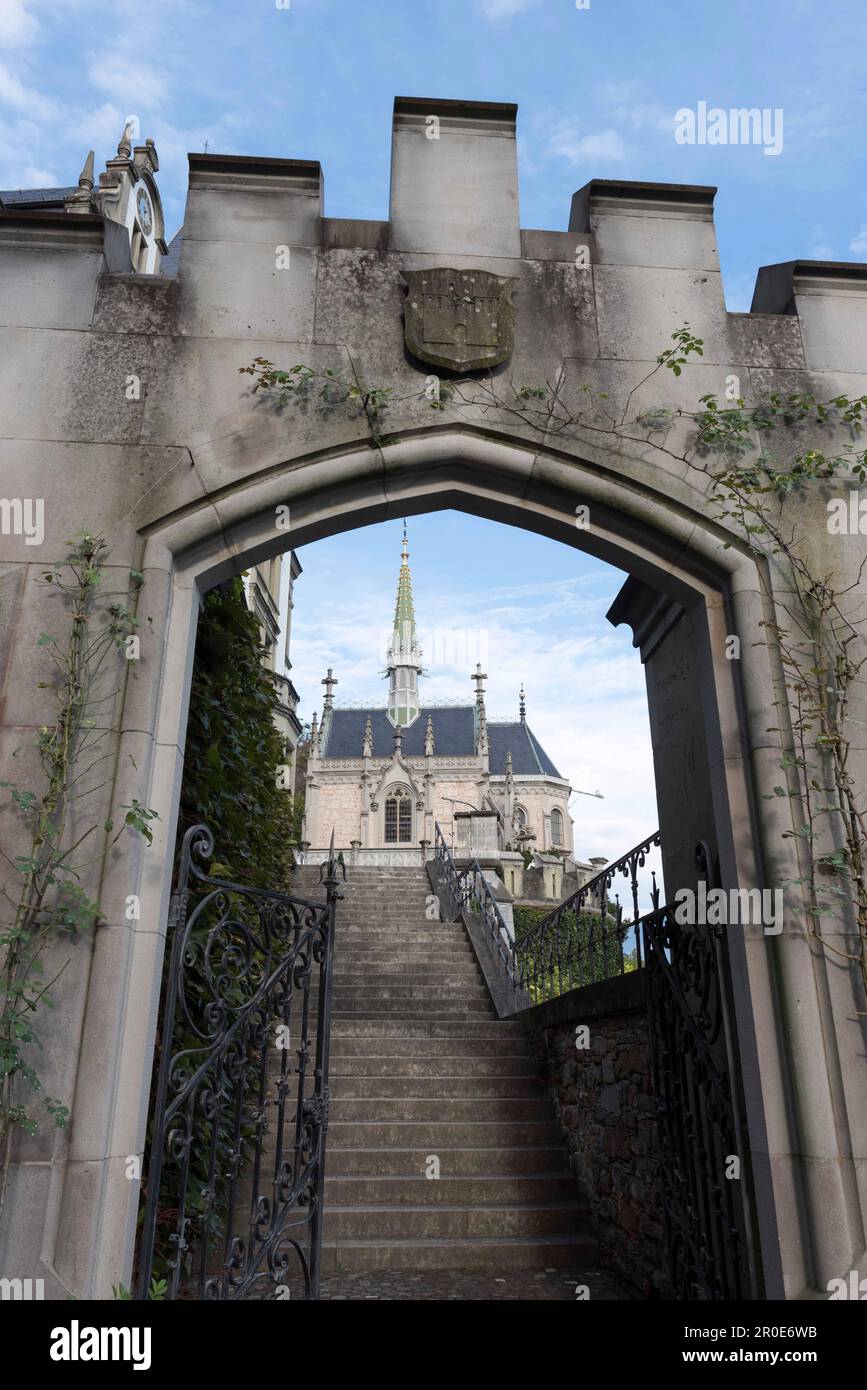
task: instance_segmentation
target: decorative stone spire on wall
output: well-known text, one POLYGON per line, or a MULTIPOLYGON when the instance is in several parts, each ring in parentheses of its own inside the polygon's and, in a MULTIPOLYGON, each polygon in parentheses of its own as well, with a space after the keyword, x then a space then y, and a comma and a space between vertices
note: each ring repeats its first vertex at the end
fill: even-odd
POLYGON ((507 838, 511 836, 514 828, 513 822, 515 803, 515 790, 512 755, 509 749, 506 754, 504 798, 504 833, 507 838))
POLYGON ((429 713, 428 717, 425 734, 424 752, 426 757, 433 756, 435 749, 435 741, 432 721, 432 717, 429 713))
POLYGON ((362 753, 362 757, 371 757, 373 754, 373 741, 372 724, 370 716, 368 716, 365 726, 363 738, 362 753))
POLYGON ((84 165, 79 176, 77 190, 68 200, 65 205, 65 211, 73 213, 88 213, 93 211, 92 191, 94 187, 94 150, 89 150, 84 165))
POLYGON ((393 735, 394 745, 394 753, 396 757, 400 757, 402 752, 402 729, 399 724, 395 726, 393 735))
POLYGON ((320 737, 319 726, 316 712, 314 712, 311 725, 311 752, 313 756, 319 757, 320 753, 320 737))
POLYGON ((121 158, 130 158, 132 154, 132 146, 131 142, 132 132, 135 126, 135 122, 131 120, 125 123, 120 142, 117 147, 117 156, 121 158))

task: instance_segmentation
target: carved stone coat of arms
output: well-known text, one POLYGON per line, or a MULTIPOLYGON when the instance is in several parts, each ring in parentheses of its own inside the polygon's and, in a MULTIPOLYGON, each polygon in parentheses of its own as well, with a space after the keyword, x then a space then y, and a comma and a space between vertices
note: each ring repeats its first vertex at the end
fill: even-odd
POLYGON ((515 310, 510 297, 516 278, 499 276, 488 271, 435 268, 403 272, 408 288, 405 310, 405 339, 408 350, 423 362, 457 371, 491 368, 507 360, 513 350, 515 310))

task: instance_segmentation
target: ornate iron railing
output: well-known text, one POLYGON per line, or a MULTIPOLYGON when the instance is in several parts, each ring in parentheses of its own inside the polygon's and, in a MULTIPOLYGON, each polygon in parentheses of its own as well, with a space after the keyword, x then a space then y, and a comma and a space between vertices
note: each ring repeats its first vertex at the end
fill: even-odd
POLYGON ((453 916, 457 917, 464 911, 479 919, 506 986, 511 993, 516 1011, 529 1002, 521 988, 513 937, 477 859, 461 872, 455 865, 450 848, 437 822, 435 826, 434 854, 439 890, 453 916))
POLYGON ((166 1297, 231 1299, 263 1293, 270 1283, 272 1298, 319 1297, 325 1150, 329 1099, 328 1077, 333 941, 339 865, 332 854, 319 873, 327 891, 324 904, 223 880, 206 873, 215 846, 210 830, 198 824, 183 839, 178 882, 170 913, 171 953, 166 980, 159 1065, 145 1181, 146 1199, 139 1249, 136 1296, 145 1299, 154 1274, 167 1280, 166 1297))
POLYGON ((597 874, 515 942, 514 953, 517 970, 516 988, 536 1004, 578 987, 606 979, 642 965, 642 944, 640 926, 642 897, 645 893, 654 910, 659 908, 660 891, 653 870, 647 884, 640 883, 640 871, 644 869, 651 849, 660 845, 659 830, 597 874), (632 903, 632 916, 626 915, 618 893, 611 897, 610 890, 619 875, 628 879, 632 903), (630 929, 634 932, 633 958, 630 962, 626 942, 630 929))
MULTIPOLYGON (((761 1297, 758 1259, 752 1233, 752 1190, 748 1139, 743 1110, 738 1049, 730 1009, 730 982, 726 941, 721 927, 678 923, 674 906, 666 906, 645 917, 641 923, 648 988, 653 1086, 657 1101, 660 1179, 674 1297, 687 1300, 754 1299, 761 1297)), ((709 876, 707 847, 699 845, 695 854, 701 876, 709 876)))

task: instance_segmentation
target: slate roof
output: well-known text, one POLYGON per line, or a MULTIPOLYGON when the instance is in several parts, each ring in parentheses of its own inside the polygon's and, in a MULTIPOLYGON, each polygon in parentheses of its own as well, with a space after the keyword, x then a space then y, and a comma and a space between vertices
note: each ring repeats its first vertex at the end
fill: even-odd
MULTIPOLYGON (((435 743, 435 756, 466 756, 474 754, 474 705, 451 707, 423 707, 417 719, 404 731, 402 749, 409 758, 423 756, 425 733, 429 714, 432 720, 435 743)), ((389 758, 394 748, 393 727, 383 709, 338 709, 332 710, 322 753, 323 759, 360 758, 366 722, 370 717, 373 737, 373 757, 389 758)), ((507 752, 511 751, 514 775, 545 775, 560 778, 561 774, 541 747, 526 724, 516 722, 488 722, 490 771, 495 775, 505 774, 507 752)))
POLYGON ((17 207, 23 209, 47 209, 60 206, 70 197, 78 191, 78 185, 69 187, 22 190, 0 190, 0 206, 7 208, 17 207))
POLYGON ((160 259, 159 274, 164 276, 177 277, 183 240, 183 227, 181 227, 168 244, 167 253, 160 259))

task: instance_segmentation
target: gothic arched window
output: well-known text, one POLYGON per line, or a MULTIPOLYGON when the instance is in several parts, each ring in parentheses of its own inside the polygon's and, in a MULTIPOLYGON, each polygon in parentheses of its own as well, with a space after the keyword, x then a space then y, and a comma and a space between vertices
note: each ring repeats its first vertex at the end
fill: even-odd
POLYGON ((551 813, 551 833, 552 845, 555 847, 562 847, 564 842, 563 833, 563 818, 562 813, 559 809, 554 808, 551 813))
POLYGON ((525 810, 520 806, 515 806, 513 816, 513 821, 516 828, 520 830, 526 827, 527 823, 527 815, 525 810))
POLYGON ((399 786, 389 792, 385 802, 384 813, 384 839, 386 844, 412 843, 412 796, 407 788, 399 786))

